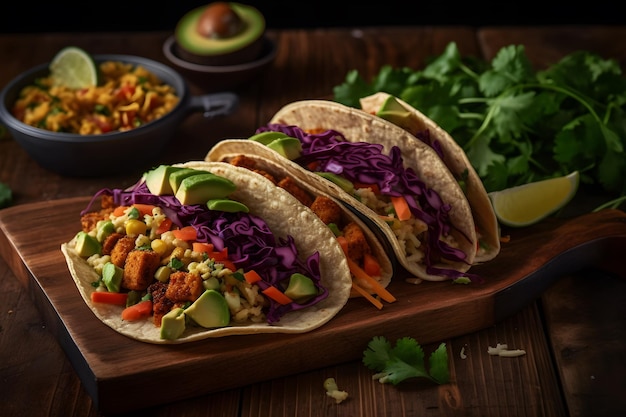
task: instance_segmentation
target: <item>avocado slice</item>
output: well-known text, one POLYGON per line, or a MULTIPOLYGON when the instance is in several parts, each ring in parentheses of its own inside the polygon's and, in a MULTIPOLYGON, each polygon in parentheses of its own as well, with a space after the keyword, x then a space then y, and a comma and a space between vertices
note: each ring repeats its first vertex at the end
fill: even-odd
POLYGON ((102 272, 102 279, 108 291, 113 292, 119 292, 124 272, 123 269, 119 267, 111 262, 107 262, 103 267, 102 272))
POLYGON ((77 232, 76 239, 75 249, 79 256, 86 258, 96 254, 100 253, 102 248, 100 242, 94 237, 90 235, 84 231, 77 232))
POLYGON ((268 131, 264 132, 260 132, 248 138, 248 140, 256 141, 266 145, 275 140, 281 138, 287 137, 289 136, 282 132, 272 131, 268 131))
POLYGON ((193 175, 183 179, 175 195, 182 205, 204 204, 213 199, 223 199, 236 190, 236 186, 233 182, 226 178, 204 171, 204 173, 197 175, 193 175))
POLYGON ((223 295, 217 291, 209 289, 207 290, 185 310, 185 314, 193 320, 197 324, 205 328, 215 328, 228 326, 230 322, 230 313, 227 302, 223 295))
POLYGON ((277 152, 282 156, 290 160, 294 160, 301 156, 302 152, 302 145, 299 139, 287 136, 285 137, 278 138, 268 143, 266 146, 271 149, 277 152))
POLYGON ((333 173, 327 172, 316 172, 316 174, 334 183, 340 187, 346 192, 352 195, 354 192, 354 185, 350 181, 339 175, 333 173))
MULTIPOLYGON (((221 20, 225 13, 218 10, 207 10, 217 5, 211 4, 195 8, 184 15, 177 24, 175 30, 175 39, 180 51, 184 54, 183 58, 189 59, 185 53, 193 55, 192 59, 201 60, 196 62, 212 65, 219 65, 210 58, 237 53, 241 55, 249 55, 240 53, 247 49, 251 50, 250 55, 258 54, 262 45, 262 39, 266 29, 266 23, 263 14, 253 6, 228 1, 229 10, 225 10, 228 14, 233 12, 239 22, 238 27, 234 32, 230 31, 214 30, 208 37, 205 29, 208 24, 216 28, 220 23, 212 24, 205 19, 221 20), (221 12, 222 16, 218 16, 221 12)), ((246 56, 242 62, 253 59, 246 56)), ((224 64, 232 64, 235 62, 220 62, 224 64)))
POLYGON ((160 338, 168 340, 173 340, 177 339, 182 335, 186 328, 185 317, 185 310, 182 308, 174 308, 171 310, 162 317, 160 332, 160 338))
POLYGON ((193 175, 197 175, 202 174, 207 172, 190 168, 184 168, 170 173, 169 178, 169 182, 172 189, 172 194, 176 193, 180 185, 184 179, 193 175))
POLYGON ((243 212, 248 213, 249 211, 248 207, 244 204, 240 202, 234 200, 228 199, 215 199, 207 201, 207 206, 210 210, 226 212, 243 212))
POLYGON ((145 181, 150 192, 155 195, 168 195, 174 193, 170 180, 170 175, 174 172, 184 169, 181 167, 176 167, 168 165, 161 165, 146 174, 145 181))
POLYGON ((380 117, 396 125, 413 134, 414 134, 423 129, 422 124, 415 114, 406 108, 393 96, 388 96, 385 100, 379 110, 377 111, 376 116, 380 117))
POLYGON ((303 303, 307 301, 318 294, 318 291, 313 281, 308 277, 300 273, 295 273, 290 276, 290 278, 288 286, 284 293, 287 296, 296 302, 303 303))
POLYGON ((109 235, 115 231, 115 226, 111 220, 107 220, 103 221, 98 221, 96 228, 96 238, 99 242, 103 242, 109 235))

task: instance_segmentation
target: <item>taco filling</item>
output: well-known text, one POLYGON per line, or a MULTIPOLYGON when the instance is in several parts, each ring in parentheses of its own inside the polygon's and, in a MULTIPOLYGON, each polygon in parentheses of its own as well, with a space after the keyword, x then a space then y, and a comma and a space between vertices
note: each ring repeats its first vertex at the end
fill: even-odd
MULTIPOLYGON (((149 321, 160 330, 160 338, 174 340, 202 330, 233 326, 279 326, 286 315, 318 305, 329 297, 329 289, 321 282, 320 253, 315 251, 304 257, 300 254, 294 236, 277 237, 263 218, 252 213, 246 204, 228 197, 238 186, 229 179, 188 167, 197 177, 216 176, 219 182, 218 191, 211 191, 208 202, 205 194, 181 197, 181 193, 163 191, 159 194, 151 191, 145 177, 128 189, 103 189, 94 195, 89 205, 81 213, 82 230, 63 249, 76 276, 76 254, 92 269, 94 279, 90 284, 96 291, 90 291, 91 305, 116 303, 122 306, 122 322, 149 321), (100 207, 93 207, 100 199, 100 207)), ((349 288, 349 284, 338 280, 333 286, 349 288)), ((184 189, 187 180, 183 179, 178 189, 184 189)), ((325 313, 320 319, 320 323, 328 319, 325 313)), ((312 323, 302 323, 303 331, 312 323)))
POLYGON ((383 146, 375 143, 347 141, 341 132, 331 129, 317 132, 305 131, 297 126, 272 123, 257 129, 257 133, 272 131, 281 132, 290 137, 297 138, 301 143, 301 154, 292 161, 304 168, 338 184, 345 191, 377 214, 393 232, 407 263, 419 263, 424 265, 428 274, 453 278, 467 275, 454 265, 467 264, 467 254, 459 248, 460 244, 452 232, 455 227, 449 218, 451 207, 410 168, 405 168, 400 149, 396 146, 391 147, 389 153, 385 155, 383 146), (449 268, 441 265, 450 264, 449 268))

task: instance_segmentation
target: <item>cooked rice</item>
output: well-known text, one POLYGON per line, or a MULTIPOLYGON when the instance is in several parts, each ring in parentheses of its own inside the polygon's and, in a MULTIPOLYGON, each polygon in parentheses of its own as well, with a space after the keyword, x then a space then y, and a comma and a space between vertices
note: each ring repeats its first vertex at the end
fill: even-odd
POLYGON ((35 127, 57 132, 77 133, 82 135, 99 134, 116 131, 127 131, 159 118, 171 111, 178 104, 179 99, 173 87, 164 83, 155 75, 143 67, 115 61, 102 62, 99 68, 102 82, 98 85, 75 90, 62 86, 55 86, 51 76, 37 79, 34 84, 23 88, 13 108, 14 116, 25 123, 35 127))

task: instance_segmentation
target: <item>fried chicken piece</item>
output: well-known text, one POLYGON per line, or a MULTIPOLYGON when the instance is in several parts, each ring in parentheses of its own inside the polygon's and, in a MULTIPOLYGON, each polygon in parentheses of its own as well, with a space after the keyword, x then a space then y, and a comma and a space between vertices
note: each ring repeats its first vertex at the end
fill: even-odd
POLYGON ((233 165, 243 167, 251 170, 255 170, 256 168, 256 161, 252 158, 246 155, 240 154, 230 159, 229 163, 233 165))
POLYGON ((329 198, 324 196, 317 196, 313 202, 310 207, 317 216, 326 224, 334 223, 338 226, 340 226, 342 211, 340 206, 336 202, 329 198))
POLYGON ((287 191, 299 200, 300 202, 308 207, 312 204, 313 200, 311 196, 303 189, 298 185, 296 183, 293 179, 289 177, 285 177, 279 181, 277 185, 287 191))
POLYGON ((148 287, 147 292, 151 294, 153 303, 153 319, 154 323, 157 327, 161 327, 162 317, 174 308, 175 304, 174 302, 166 297, 166 293, 168 284, 160 281, 155 281, 148 287))
POLYGON ((154 275, 157 269, 160 265, 161 257, 156 251, 150 250, 133 250, 128 253, 123 269, 124 271, 121 286, 126 289, 139 291, 147 289, 150 284, 154 281, 154 275))
POLYGON ((364 233, 360 226, 356 222, 352 222, 343 227, 343 235, 347 242, 347 251, 348 257, 358 263, 360 263, 366 253, 371 253, 371 249, 367 241, 364 233))
POLYGON ((111 212, 114 210, 115 206, 112 196, 103 195, 101 198, 101 208, 99 211, 95 211, 84 214, 81 218, 81 227, 83 231, 88 232, 94 229, 99 221, 108 219, 111 212))
MULTIPOLYGON (((102 254, 105 255, 110 255, 112 252, 119 239, 120 239, 126 235, 120 233, 114 232, 107 236, 104 240, 102 244, 102 254)), ((134 242, 133 240, 133 244, 134 246, 134 242)))
POLYGON ((174 302, 178 302, 195 301, 202 293, 204 289, 200 275, 192 273, 178 271, 171 274, 169 280, 169 284, 165 295, 174 302))
POLYGON ((123 269, 128 255, 135 247, 135 238, 124 235, 124 236, 118 239, 110 253, 112 263, 123 269))

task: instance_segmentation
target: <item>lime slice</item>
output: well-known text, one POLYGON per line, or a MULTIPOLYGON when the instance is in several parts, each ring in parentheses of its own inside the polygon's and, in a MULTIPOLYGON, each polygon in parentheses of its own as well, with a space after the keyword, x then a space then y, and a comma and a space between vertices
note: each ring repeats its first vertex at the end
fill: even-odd
POLYGON ((61 85, 73 89, 78 89, 96 85, 98 81, 97 69, 92 57, 85 51, 77 47, 70 46, 59 51, 52 60, 49 67, 55 85, 61 85))
POLYGON ((501 224, 514 227, 528 226, 538 222, 565 206, 575 196, 579 183, 579 174, 577 170, 568 175, 530 183, 494 192, 489 193, 496 215, 501 224))

